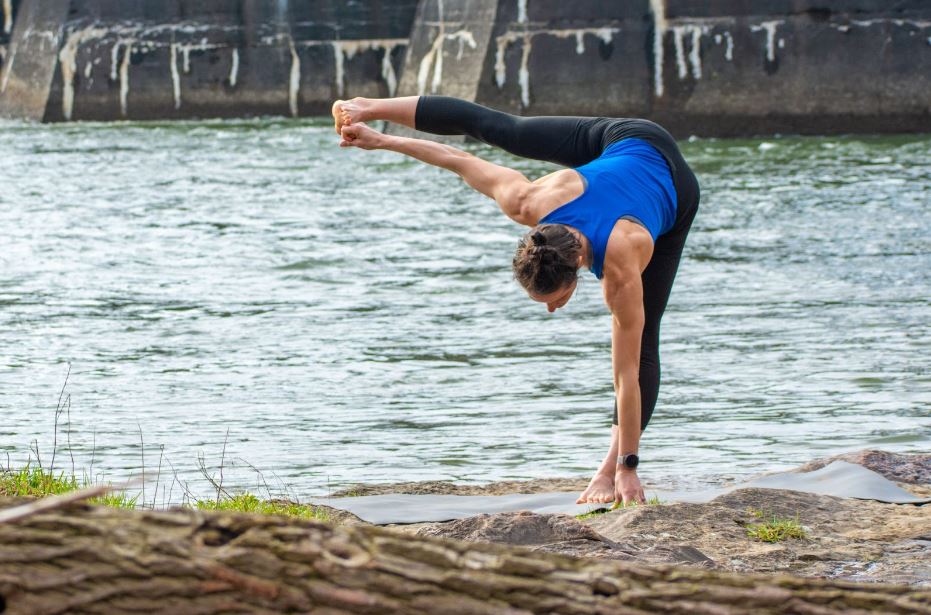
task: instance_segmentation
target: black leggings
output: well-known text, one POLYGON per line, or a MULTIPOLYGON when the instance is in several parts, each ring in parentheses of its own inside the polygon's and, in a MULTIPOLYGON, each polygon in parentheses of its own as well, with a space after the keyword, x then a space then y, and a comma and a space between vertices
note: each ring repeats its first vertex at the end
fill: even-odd
MULTIPOLYGON (((657 238, 651 260, 642 275, 645 321, 641 345, 639 380, 641 395, 641 429, 645 429, 656 405, 660 381, 659 337, 661 319, 671 291, 687 235, 698 208, 700 193, 698 182, 669 133, 655 123, 640 119, 556 116, 538 117, 518 117, 455 98, 440 96, 421 96, 417 105, 415 123, 418 130, 443 135, 467 135, 518 156, 546 161, 570 167, 578 167, 598 158, 604 149, 615 142, 627 138, 639 138, 653 145, 664 157, 669 165, 677 196, 677 217, 671 230, 657 238)), ((612 412, 614 425, 618 423, 616 399, 612 412)))

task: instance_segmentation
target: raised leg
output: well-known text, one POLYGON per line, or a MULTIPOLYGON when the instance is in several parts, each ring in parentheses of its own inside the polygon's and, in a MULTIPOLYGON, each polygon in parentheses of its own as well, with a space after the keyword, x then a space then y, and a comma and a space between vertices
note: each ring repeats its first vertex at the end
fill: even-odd
POLYGON ((441 96, 422 96, 418 102, 415 121, 417 130, 443 135, 467 135, 490 145, 501 148, 517 156, 547 161, 566 166, 580 166, 598 157, 602 151, 602 137, 610 122, 602 118, 559 116, 519 117, 456 98, 441 96))

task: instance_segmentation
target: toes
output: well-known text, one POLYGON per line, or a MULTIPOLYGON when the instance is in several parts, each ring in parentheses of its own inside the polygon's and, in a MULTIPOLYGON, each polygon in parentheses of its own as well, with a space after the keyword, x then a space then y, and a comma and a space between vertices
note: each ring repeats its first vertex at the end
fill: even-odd
POLYGON ((331 110, 335 123, 336 131, 339 135, 342 125, 346 122, 343 121, 343 114, 342 105, 344 101, 340 100, 334 102, 331 110))

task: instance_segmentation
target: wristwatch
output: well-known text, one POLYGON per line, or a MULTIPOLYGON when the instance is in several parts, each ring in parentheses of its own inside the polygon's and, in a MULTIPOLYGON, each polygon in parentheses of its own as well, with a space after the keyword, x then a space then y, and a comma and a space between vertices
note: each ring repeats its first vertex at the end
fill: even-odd
POLYGON ((617 465, 622 466, 628 469, 636 469, 639 464, 639 459, 638 455, 634 454, 625 454, 617 457, 617 465))

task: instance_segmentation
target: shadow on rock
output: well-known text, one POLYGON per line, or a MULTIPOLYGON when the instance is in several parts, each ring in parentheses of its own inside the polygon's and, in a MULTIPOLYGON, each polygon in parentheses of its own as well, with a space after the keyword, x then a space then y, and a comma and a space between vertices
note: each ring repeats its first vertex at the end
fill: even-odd
POLYGON ((416 535, 443 537, 469 541, 505 544, 528 547, 537 550, 581 557, 593 557, 670 564, 689 564, 714 567, 713 561, 698 550, 687 545, 650 545, 644 548, 606 538, 590 526, 570 516, 561 514, 536 514, 524 511, 509 513, 485 514, 445 523, 427 524, 416 528, 416 535))

